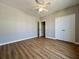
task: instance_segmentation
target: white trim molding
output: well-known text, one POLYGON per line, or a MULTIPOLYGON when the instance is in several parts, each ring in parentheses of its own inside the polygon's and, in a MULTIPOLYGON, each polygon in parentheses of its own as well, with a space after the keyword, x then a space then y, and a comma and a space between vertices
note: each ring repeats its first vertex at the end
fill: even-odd
POLYGON ((46 36, 46 38, 52 39, 56 39, 58 38, 50 37, 46 36))
POLYGON ((77 42, 72 42, 75 44, 79 45, 79 43, 77 42))
POLYGON ((0 44, 0 46, 1 46, 13 43, 21 41, 30 39, 38 37, 36 36, 33 37, 25 38, 17 40, 4 43, 0 44))
MULTIPOLYGON (((62 40, 60 41, 63 41, 68 42, 79 45, 79 43, 77 42, 73 42, 62 40)), ((45 37, 51 39, 59 40, 61 39, 50 37, 45 37)))

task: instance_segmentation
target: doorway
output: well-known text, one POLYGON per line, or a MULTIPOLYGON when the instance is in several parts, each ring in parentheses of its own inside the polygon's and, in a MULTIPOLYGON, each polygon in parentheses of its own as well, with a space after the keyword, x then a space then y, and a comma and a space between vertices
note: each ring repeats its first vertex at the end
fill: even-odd
POLYGON ((37 35, 39 39, 40 34, 39 36, 39 22, 37 22, 37 32, 38 30, 37 35))
POLYGON ((44 37, 45 37, 45 33, 46 35, 45 30, 45 21, 43 22, 41 22, 41 36, 44 37))

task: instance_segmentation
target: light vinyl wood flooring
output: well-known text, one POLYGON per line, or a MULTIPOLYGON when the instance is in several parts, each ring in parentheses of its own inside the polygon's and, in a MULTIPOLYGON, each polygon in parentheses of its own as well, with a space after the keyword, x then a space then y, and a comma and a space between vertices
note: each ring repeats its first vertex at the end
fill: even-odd
POLYGON ((35 38, 33 39, 27 40, 15 43, 6 45, 5 46, 1 46, 0 49, 0 59, 79 59, 79 46, 74 44, 61 41, 57 40, 48 39, 44 38, 35 38))

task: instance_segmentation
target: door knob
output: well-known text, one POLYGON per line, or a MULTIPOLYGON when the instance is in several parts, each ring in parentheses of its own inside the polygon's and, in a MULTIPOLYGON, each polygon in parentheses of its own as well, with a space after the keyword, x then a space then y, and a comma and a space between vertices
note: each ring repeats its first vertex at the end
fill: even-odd
POLYGON ((66 30, 61 30, 64 31, 66 30))

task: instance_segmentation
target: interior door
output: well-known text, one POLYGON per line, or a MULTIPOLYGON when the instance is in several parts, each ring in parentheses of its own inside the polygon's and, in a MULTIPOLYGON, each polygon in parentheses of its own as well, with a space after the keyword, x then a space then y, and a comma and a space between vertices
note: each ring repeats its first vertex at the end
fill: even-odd
POLYGON ((55 19, 55 37, 58 39, 66 41, 75 42, 75 14, 71 14, 73 15, 70 15, 59 17, 55 19))
POLYGON ((39 34, 39 22, 37 22, 37 33, 38 39, 40 35, 39 34))
POLYGON ((41 27, 42 37, 45 37, 45 21, 41 23, 42 26, 41 27))

